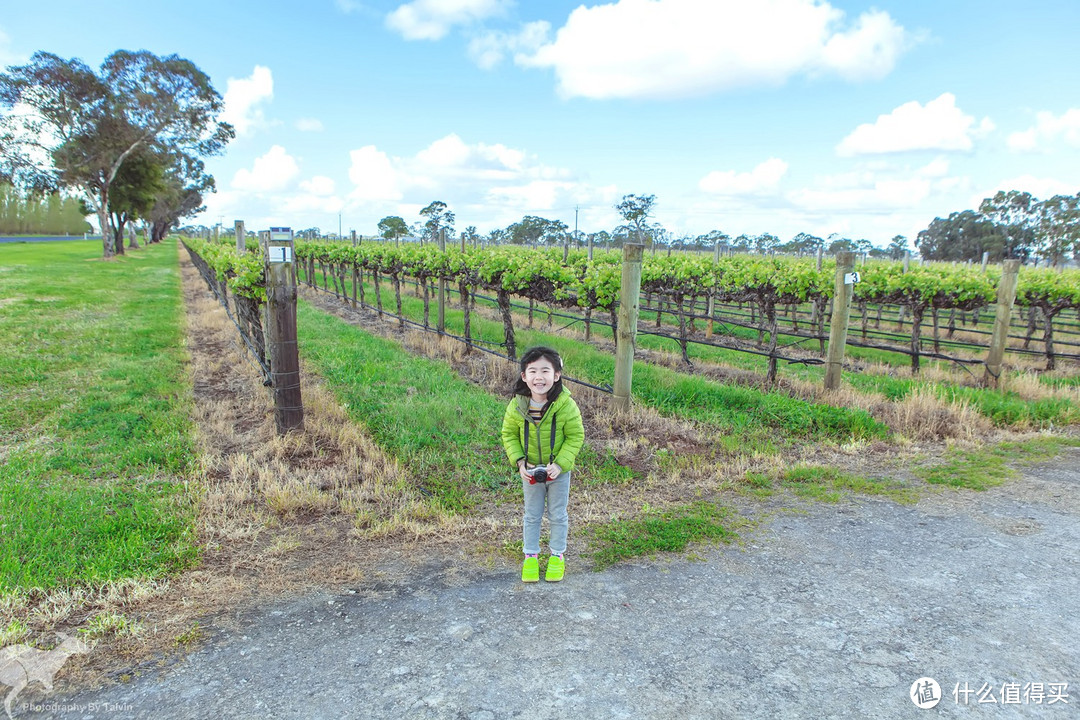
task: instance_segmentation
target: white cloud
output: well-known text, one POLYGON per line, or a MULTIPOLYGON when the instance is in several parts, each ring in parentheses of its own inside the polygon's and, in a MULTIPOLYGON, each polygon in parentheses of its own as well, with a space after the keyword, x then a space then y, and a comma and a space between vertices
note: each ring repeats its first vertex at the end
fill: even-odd
POLYGON ((788 168, 788 164, 779 158, 771 158, 757 165, 751 172, 739 173, 732 171, 711 171, 699 181, 699 188, 708 193, 720 195, 750 195, 766 193, 775 190, 788 168))
POLYGON ((350 152, 351 164, 348 175, 355 186, 349 198, 359 201, 373 201, 398 200, 402 198, 402 193, 399 188, 403 179, 388 156, 372 144, 350 152))
POLYGON ((518 33, 488 32, 473 38, 470 42, 468 48, 469 57, 482 69, 491 69, 500 63, 507 54, 513 54, 520 62, 528 55, 536 52, 549 38, 551 24, 543 20, 522 25, 518 33))
POLYGON ((316 196, 326 196, 333 195, 335 188, 335 184, 332 178, 324 176, 315 176, 308 180, 300 181, 300 190, 316 196))
MULTIPOLYGON (((577 177, 568 170, 544 164, 528 152, 498 143, 467 143, 455 133, 438 139, 409 157, 393 157, 371 145, 351 152, 352 163, 349 176, 355 187, 348 195, 349 209, 360 209, 369 214, 398 214, 410 221, 416 220, 416 212, 434 199, 444 200, 461 219, 469 217, 490 227, 504 226, 519 219, 525 214, 542 214, 572 223, 574 205, 598 205, 614 220, 615 187, 596 187, 577 177)), ((582 222, 586 222, 587 210, 583 210, 582 222)))
POLYGON ((781 84, 793 76, 837 75, 848 80, 874 79, 887 75, 914 38, 886 13, 872 10, 848 24, 844 12, 818 0, 621 0, 611 3, 575 9, 553 39, 531 55, 520 55, 515 61, 526 67, 555 69, 561 94, 568 97, 611 98, 666 98, 706 94, 738 87, 781 84))
POLYGON ((245 168, 238 170, 233 179, 231 185, 235 189, 258 193, 272 192, 283 190, 289 186, 299 173, 299 168, 294 158, 288 154, 282 145, 273 145, 267 153, 255 160, 251 171, 245 168))
POLYGON ((1036 117, 1036 124, 1027 130, 1013 133, 1009 136, 1007 142, 1011 149, 1021 151, 1030 151, 1038 149, 1040 145, 1044 145, 1061 139, 1071 147, 1080 147, 1080 108, 1073 108, 1058 116, 1046 111, 1039 112, 1036 117))
POLYGON ((315 118, 300 118, 295 122, 296 129, 302 132, 321 132, 324 128, 322 122, 315 118))
POLYGON ((943 173, 943 167, 936 161, 930 165, 914 170, 862 170, 816 178, 812 186, 793 191, 787 194, 787 199, 796 207, 807 211, 820 212, 886 212, 901 209, 913 209, 931 196, 935 189, 949 187, 954 181, 937 173, 943 173))
POLYGON ((397 31, 407 40, 438 40, 445 36, 453 26, 473 23, 486 18, 502 14, 511 3, 511 0, 414 0, 399 7, 387 16, 386 22, 389 27, 397 31))
POLYGON ((221 118, 235 127, 238 136, 246 135, 265 124, 265 118, 261 104, 273 98, 273 78, 269 68, 256 65, 250 78, 229 78, 224 96, 224 108, 221 118))
POLYGON ((921 150, 970 151, 973 147, 973 137, 980 137, 993 129, 993 123, 986 117, 976 128, 974 117, 963 113, 956 105, 955 96, 949 92, 923 105, 916 101, 905 103, 886 115, 880 115, 874 124, 861 124, 837 145, 837 153, 841 156, 888 153, 921 150))

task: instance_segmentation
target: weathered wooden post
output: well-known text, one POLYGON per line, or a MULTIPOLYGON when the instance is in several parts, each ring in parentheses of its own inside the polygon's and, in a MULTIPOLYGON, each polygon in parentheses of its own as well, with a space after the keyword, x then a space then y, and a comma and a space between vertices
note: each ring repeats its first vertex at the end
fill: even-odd
MULTIPOLYGON (((445 311, 446 289, 446 279, 440 276, 438 287, 438 301, 437 324, 437 329, 440 334, 445 333, 445 311)), ((440 228, 438 238, 440 252, 446 253, 446 228, 440 228)))
POLYGON ((1009 323, 1017 289, 1020 261, 1015 259, 1004 260, 1002 276, 997 289, 997 305, 993 332, 983 380, 984 384, 989 387, 1001 387, 1002 363, 1008 337, 1009 323))
POLYGON ((246 252, 246 235, 245 224, 243 220, 236 220, 234 223, 234 230, 237 254, 242 257, 246 252))
POLYGON ((987 268, 989 255, 989 251, 984 251, 982 255, 982 271, 984 274, 987 272, 987 268))
POLYGON ((355 230, 351 230, 351 238, 352 244, 355 248, 358 244, 358 239, 357 234, 355 230))
POLYGON ((840 252, 837 256, 837 266, 834 290, 834 304, 832 316, 825 379, 825 389, 836 389, 840 387, 845 352, 851 301, 853 293, 853 286, 859 279, 858 273, 853 272, 855 256, 853 252, 840 252))
POLYGON ((304 424, 300 382, 297 336, 297 290, 295 269, 293 235, 290 228, 271 228, 264 245, 266 291, 267 295, 267 324, 264 331, 270 364, 271 385, 274 401, 277 433, 282 436, 293 430, 303 429, 304 424))
POLYGON ((622 271, 616 339, 616 362, 614 382, 614 405, 618 410, 630 410, 632 375, 640 300, 640 286, 644 246, 640 244, 626 244, 623 249, 622 271))
POLYGON ((816 265, 819 272, 822 270, 824 253, 824 245, 818 247, 817 252, 816 265))

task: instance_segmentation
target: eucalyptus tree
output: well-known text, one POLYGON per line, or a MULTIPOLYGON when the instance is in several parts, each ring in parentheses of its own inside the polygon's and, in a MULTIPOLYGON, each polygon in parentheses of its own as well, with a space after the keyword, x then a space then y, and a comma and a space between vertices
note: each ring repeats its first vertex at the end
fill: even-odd
POLYGON ((387 240, 395 241, 400 245, 400 238, 407 236, 409 233, 409 228, 404 219, 398 216, 388 216, 380 220, 377 226, 381 237, 387 240))
POLYGON ((628 226, 632 227, 639 242, 643 242, 647 236, 648 221, 656 202, 656 195, 643 195, 627 194, 614 207, 628 226))
POLYGON ((425 240, 437 241, 441 229, 446 229, 447 233, 452 235, 454 231, 455 214, 448 210, 447 204, 442 201, 434 201, 418 212, 425 220, 421 237, 425 240))
POLYGON ((234 135, 233 127, 218 120, 224 102, 205 74, 190 61, 175 55, 160 57, 149 52, 118 50, 106 59, 97 73, 78 59, 67 60, 50 53, 38 51, 27 64, 9 67, 0 77, 0 108, 5 111, 0 121, 0 172, 29 184, 63 186, 78 190, 98 219, 103 236, 103 254, 109 258, 117 250, 109 216, 111 188, 126 161, 140 149, 198 157, 218 154, 234 135))

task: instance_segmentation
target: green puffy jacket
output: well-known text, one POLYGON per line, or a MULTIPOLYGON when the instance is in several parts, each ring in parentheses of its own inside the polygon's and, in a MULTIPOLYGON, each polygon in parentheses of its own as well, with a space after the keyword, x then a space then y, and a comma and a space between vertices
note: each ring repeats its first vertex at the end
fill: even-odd
POLYGON ((508 459, 516 467, 518 460, 527 456, 523 449, 525 440, 524 432, 526 423, 530 424, 527 463, 531 465, 541 465, 541 451, 544 465, 550 463, 550 437, 553 415, 555 419, 555 429, 554 460, 564 472, 573 469, 576 458, 584 443, 584 428, 580 411, 565 386, 555 400, 548 404, 538 424, 533 424, 528 415, 529 396, 517 395, 508 405, 504 416, 501 437, 508 459))

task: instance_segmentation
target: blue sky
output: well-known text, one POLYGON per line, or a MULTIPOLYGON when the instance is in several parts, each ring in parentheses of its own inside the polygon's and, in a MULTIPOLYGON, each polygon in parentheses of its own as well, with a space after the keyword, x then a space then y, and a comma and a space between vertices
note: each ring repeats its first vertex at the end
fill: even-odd
POLYGON ((867 239, 882 247, 897 233, 912 238, 935 217, 970 208, 999 189, 1027 190, 1039 198, 1080 191, 1080 95, 1075 77, 1080 4, 1072 0, 1001 2, 994 0, 831 0, 614 0, 582 3, 553 0, 312 0, 290 3, 206 0, 95 3, 45 1, 6 7, 0 15, 0 65, 25 61, 38 49, 96 65, 118 48, 180 54, 201 66, 227 101, 226 115, 239 132, 224 154, 207 162, 219 189, 198 221, 208 224, 244 219, 250 230, 280 225, 338 230, 374 234, 380 218, 398 214, 411 224, 429 201, 443 200, 457 216, 457 229, 504 227, 527 214, 562 220, 587 232, 612 229, 620 222, 612 206, 626 193, 657 195, 654 219, 677 236, 719 229, 732 235, 771 232, 786 241, 799 232, 867 239))

